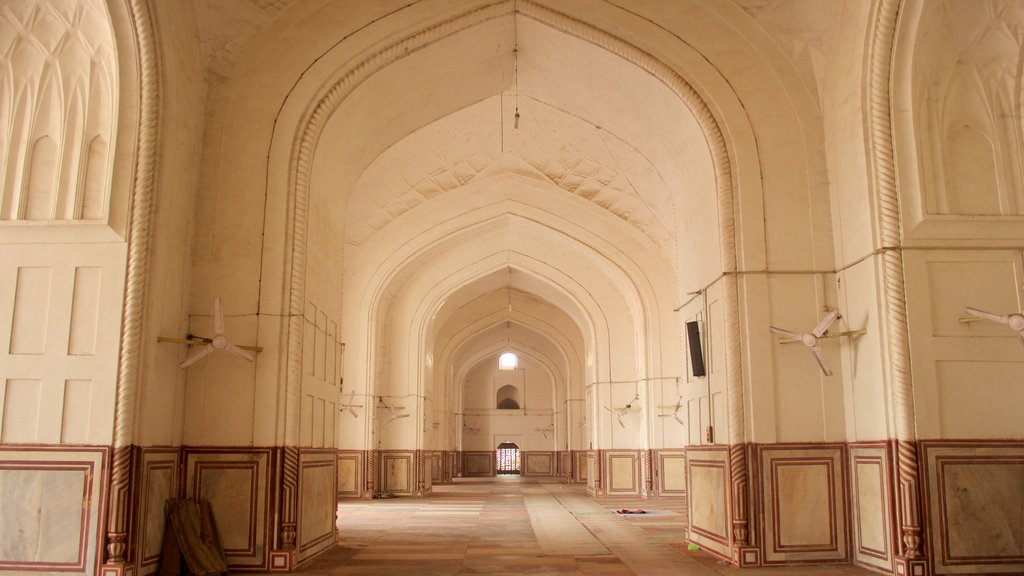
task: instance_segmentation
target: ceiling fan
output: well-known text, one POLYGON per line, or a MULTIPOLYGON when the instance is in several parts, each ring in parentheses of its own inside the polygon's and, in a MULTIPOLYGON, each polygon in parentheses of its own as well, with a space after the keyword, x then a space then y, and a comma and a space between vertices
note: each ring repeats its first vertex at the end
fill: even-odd
POLYGON ((685 428, 686 425, 684 420, 679 416, 679 412, 682 407, 682 397, 680 396, 675 405, 659 405, 658 408, 661 409, 670 408, 674 408, 672 413, 659 414, 658 417, 670 417, 672 418, 685 428))
MULTIPOLYGON (((255 362, 255 355, 229 341, 225 335, 224 321, 220 297, 215 297, 213 303, 214 311, 214 332, 212 338, 198 338, 207 345, 181 363, 180 368, 187 368, 206 356, 218 350, 229 352, 250 362, 255 362)), ((186 343, 193 343, 194 338, 189 338, 186 343)), ((177 341, 169 339, 163 339, 163 341, 177 341)))
POLYGON ((535 428, 534 431, 542 432, 544 438, 547 439, 549 432, 553 432, 554 427, 554 423, 550 423, 547 427, 543 428, 535 428))
POLYGON ((1007 314, 998 314, 984 311, 969 307, 964 310, 969 315, 978 318, 984 319, 1008 325, 1013 330, 1017 332, 1018 337, 1022 344, 1024 344, 1024 315, 1019 313, 1007 314))
POLYGON ((606 406, 604 408, 615 415, 620 427, 624 428, 626 427, 622 418, 626 413, 633 409, 634 405, 639 399, 638 392, 631 401, 622 407, 613 409, 606 406))
POLYGON ((834 321, 840 317, 840 311, 837 309, 831 311, 823 317, 819 323, 810 332, 802 333, 773 326, 769 326, 769 330, 773 333, 786 336, 802 343, 811 350, 825 376, 831 376, 833 373, 824 358, 819 344, 819 340, 824 337, 828 329, 834 321))
POLYGON ((406 412, 399 412, 399 410, 404 410, 405 406, 391 406, 384 401, 382 397, 377 397, 381 407, 388 411, 390 415, 389 419, 382 425, 382 428, 386 428, 396 420, 409 417, 411 415, 406 412))
POLYGON ((476 426, 471 426, 463 421, 463 429, 471 434, 475 434, 479 433, 481 429, 478 425, 476 426))
POLYGON ((355 405, 354 402, 355 391, 354 390, 349 394, 348 403, 340 405, 340 410, 343 412, 347 412, 351 413, 354 417, 358 418, 359 414, 354 408, 362 408, 364 405, 355 405))

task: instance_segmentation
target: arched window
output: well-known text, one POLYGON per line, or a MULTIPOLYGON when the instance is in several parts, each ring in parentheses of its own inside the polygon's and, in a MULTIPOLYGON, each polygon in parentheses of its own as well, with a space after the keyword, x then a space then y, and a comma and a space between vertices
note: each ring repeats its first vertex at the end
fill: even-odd
POLYGON ((499 444, 496 451, 497 465, 496 470, 498 474, 520 474, 520 453, 518 445, 510 441, 506 441, 499 444))
POLYGON ((500 355, 498 365, 499 363, 499 370, 517 370, 518 360, 517 355, 511 352, 507 352, 500 355))
POLYGON ((496 409, 520 409, 519 396, 519 392, 518 388, 512 385, 505 385, 498 390, 496 396, 496 409))

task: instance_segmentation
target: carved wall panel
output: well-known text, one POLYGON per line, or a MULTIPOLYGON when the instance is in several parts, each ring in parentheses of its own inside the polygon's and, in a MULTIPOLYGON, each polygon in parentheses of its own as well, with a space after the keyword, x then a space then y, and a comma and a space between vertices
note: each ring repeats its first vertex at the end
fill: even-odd
POLYGON ((339 416, 338 399, 340 395, 342 366, 344 346, 341 342, 337 323, 311 301, 307 303, 302 319, 303 327, 302 350, 302 396, 300 420, 301 424, 299 441, 301 445, 319 448, 335 446, 339 416))
POLYGON ((124 286, 124 245, 76 245, 73 256, 61 245, 34 246, 30 251, 11 245, 1 245, 0 250, 0 316, 11 319, 10 330, 0 330, 0 365, 4 366, 6 378, 0 382, 0 440, 6 442, 53 444, 64 443, 100 445, 110 443, 113 425, 113 400, 118 361, 119 323, 100 321, 106 318, 119 318, 124 286))
POLYGON ((908 302, 908 322, 912 328, 910 341, 913 363, 915 401, 918 405, 917 426, 921 438, 1018 438, 1024 436, 1024 419, 1019 418, 1017 407, 1024 402, 1024 387, 1020 386, 1019 375, 1024 363, 1017 334, 1006 325, 986 320, 962 322, 966 317, 965 308, 972 307, 1000 314, 1018 313, 1024 306, 1024 266, 1019 252, 1012 250, 932 250, 910 252, 905 256, 908 302))

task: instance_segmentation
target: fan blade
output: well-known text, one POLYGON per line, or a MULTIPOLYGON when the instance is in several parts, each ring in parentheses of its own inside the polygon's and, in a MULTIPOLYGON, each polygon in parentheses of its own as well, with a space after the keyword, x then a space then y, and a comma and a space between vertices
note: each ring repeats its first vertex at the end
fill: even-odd
POLYGON ((1022 344, 1024 344, 1024 330, 1018 332, 1018 337, 1022 344))
POLYGON ((221 301, 219 297, 215 297, 213 302, 214 310, 214 336, 225 334, 223 315, 221 305, 221 301))
POLYGON ((625 425, 622 419, 622 415, 618 413, 617 418, 618 422, 620 426, 620 427, 625 428, 625 425))
POLYGON ((820 337, 827 332, 828 329, 831 325, 840 315, 840 311, 837 309, 832 311, 819 322, 812 332, 815 337, 820 337))
POLYGON ((359 414, 355 411, 354 407, 350 406, 348 407, 347 408, 348 412, 350 412, 354 417, 358 418, 359 416, 359 414))
POLYGON ((984 311, 969 307, 968 306, 965 310, 967 314, 977 317, 1005 324, 1009 323, 1009 315, 1002 315, 984 311))
POLYGON ((824 358, 821 350, 819 346, 815 346, 810 348, 811 349, 825 376, 832 376, 832 371, 827 364, 824 358))
POLYGON ((187 368, 214 351, 214 348, 212 344, 208 344, 196 353, 181 363, 180 366, 182 368, 187 368))
POLYGON ((785 336, 797 340, 801 340, 803 335, 799 333, 780 328, 769 326, 769 330, 773 333, 785 336))
POLYGON ((673 418, 685 428, 686 425, 684 421, 675 414, 672 414, 673 418))
POLYGON ((228 342, 225 347, 225 350, 229 352, 250 362, 255 362, 256 360, 255 355, 254 355, 248 351, 242 349, 236 345, 232 343, 228 342))

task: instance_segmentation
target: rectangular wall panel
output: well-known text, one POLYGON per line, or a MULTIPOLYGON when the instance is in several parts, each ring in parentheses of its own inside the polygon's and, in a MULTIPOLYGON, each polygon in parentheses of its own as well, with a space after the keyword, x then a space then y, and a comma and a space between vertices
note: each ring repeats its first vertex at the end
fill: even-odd
POLYGON ((686 495, 686 465, 685 450, 677 449, 663 449, 656 450, 654 460, 656 468, 655 472, 657 480, 656 486, 659 495, 665 497, 686 495))
POLYGON ((209 500, 221 537, 229 567, 233 569, 266 569, 268 565, 269 538, 270 466, 271 455, 269 449, 186 449, 184 456, 187 474, 185 497, 209 500))
POLYGON ((411 495, 415 488, 414 470, 415 453, 411 451, 380 451, 380 484, 382 491, 386 493, 411 495))
POLYGON ((96 350, 102 274, 102 268, 96 267, 76 267, 74 277, 68 347, 68 355, 76 356, 85 355, 94 355, 96 350))
POLYGON ((338 497, 355 498, 361 497, 364 483, 363 477, 365 456, 363 451, 353 450, 346 450, 337 452, 337 466, 336 470, 337 476, 338 497))
POLYGON ((463 453, 463 477, 487 477, 495 475, 495 453, 491 451, 481 452, 472 452, 468 451, 463 453))
POLYGON ((853 558, 856 563, 891 572, 893 568, 893 531, 890 519, 893 512, 890 488, 892 476, 886 443, 853 445, 849 446, 850 454, 851 530, 853 538, 853 558))
POLYGON ((732 553, 731 514, 729 451, 727 446, 701 447, 693 446, 686 449, 686 469, 689 510, 688 519, 689 523, 688 540, 699 545, 720 556, 730 558, 732 553))
POLYGON ((589 478, 592 467, 587 451, 574 451, 575 457, 575 481, 578 483, 587 483, 589 478))
POLYGON ((335 537, 336 502, 337 487, 335 467, 337 456, 334 450, 301 450, 299 466, 297 541, 300 563, 320 553, 334 545, 335 537))
POLYGON ((138 493, 138 519, 135 528, 138 545, 137 564, 141 575, 154 573, 159 569, 165 526, 165 505, 168 499, 177 497, 179 493, 178 473, 180 458, 179 450, 173 449, 153 449, 145 448, 140 451, 140 467, 138 493))
POLYGON ((4 443, 31 443, 40 441, 38 432, 42 384, 40 380, 32 379, 8 379, 5 386, 3 405, 3 423, 0 439, 4 443))
POLYGON ((607 495, 623 495, 640 496, 640 473, 639 466, 640 458, 639 451, 633 450, 607 450, 602 452, 604 459, 602 470, 604 474, 604 490, 607 495))
POLYGON ((764 511, 764 564, 771 564, 812 562, 819 563, 831 561, 839 562, 848 561, 846 522, 846 493, 844 447, 840 445, 809 444, 805 445, 768 445, 758 447, 764 511))
POLYGON ((47 331, 50 306, 50 298, 52 269, 48 267, 22 267, 17 269, 15 297, 14 297, 9 350, 10 354, 44 354, 46 350, 47 331))
POLYGON ((0 570, 16 573, 55 572, 90 574, 97 572, 100 559, 97 554, 100 538, 99 518, 105 502, 106 490, 103 473, 108 452, 103 448, 63 449, 32 449, 0 448, 0 513, 5 520, 0 522, 0 570))
POLYGON ((522 467, 522 474, 525 476, 552 476, 554 472, 554 452, 547 452, 531 451, 529 452, 523 452, 522 467))
POLYGON ((80 444, 87 443, 90 436, 90 427, 92 423, 93 384, 92 380, 70 379, 65 381, 64 388, 64 397, 61 430, 61 443, 80 444))
POLYGON ((930 522, 930 550, 935 574, 1024 574, 1024 442, 952 442, 932 441, 921 444, 926 470, 925 494, 930 522))

